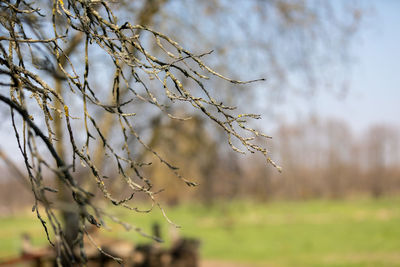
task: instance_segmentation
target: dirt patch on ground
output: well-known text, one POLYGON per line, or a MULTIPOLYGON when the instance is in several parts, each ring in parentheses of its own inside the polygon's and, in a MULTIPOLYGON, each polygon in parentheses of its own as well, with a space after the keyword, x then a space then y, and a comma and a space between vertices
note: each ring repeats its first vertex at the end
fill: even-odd
POLYGON ((240 263, 231 261, 213 260, 202 260, 200 266, 201 267, 267 267, 272 265, 257 263, 240 263))
POLYGON ((371 252, 367 253, 359 253, 330 255, 324 258, 325 262, 330 264, 335 263, 342 262, 356 264, 360 264, 366 262, 370 262, 381 263, 378 265, 397 265, 400 261, 400 254, 396 252, 371 252))

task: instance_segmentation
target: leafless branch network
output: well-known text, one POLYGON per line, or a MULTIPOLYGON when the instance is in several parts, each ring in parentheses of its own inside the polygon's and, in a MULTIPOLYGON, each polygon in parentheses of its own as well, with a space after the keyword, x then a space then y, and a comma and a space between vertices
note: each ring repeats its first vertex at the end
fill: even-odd
POLYGON ((208 67, 203 59, 212 52, 195 55, 167 36, 142 25, 135 25, 128 22, 119 23, 112 7, 115 3, 101 0, 53 0, 48 13, 38 3, 21 0, 12 1, 0 0, 0 74, 2 78, 0 100, 9 107, 16 140, 25 162, 35 200, 33 208, 46 231, 49 242, 57 249, 60 265, 63 258, 72 260, 75 254, 66 239, 66 235, 56 211, 60 206, 53 203, 51 195, 59 191, 45 185, 43 170, 51 170, 68 190, 79 210, 79 234, 74 243, 80 247, 80 262, 86 262, 83 246, 83 237, 86 233, 85 222, 99 227, 105 226, 104 217, 109 217, 116 222, 123 223, 109 215, 93 201, 94 193, 76 181, 76 161, 90 170, 91 175, 105 199, 114 205, 138 212, 144 212, 128 203, 137 192, 145 193, 153 203, 152 207, 159 207, 170 223, 157 199, 150 178, 144 175, 142 169, 146 164, 137 160, 130 144, 133 139, 152 154, 190 187, 197 184, 180 175, 177 168, 151 148, 136 129, 136 112, 132 112, 132 105, 138 102, 153 106, 171 119, 186 119, 169 113, 169 108, 160 98, 167 97, 170 105, 188 104, 213 121, 226 133, 228 143, 233 150, 242 153, 262 153, 267 161, 279 169, 270 158, 267 150, 258 139, 271 137, 247 126, 248 120, 261 118, 254 114, 238 114, 235 106, 229 106, 214 98, 204 81, 214 76, 234 84, 244 84, 263 80, 242 81, 230 79, 208 67), (131 195, 123 200, 112 194, 104 182, 103 161, 98 161, 95 146, 99 141, 107 158, 106 164, 115 166, 118 170, 120 181, 131 189, 131 195), (110 59, 114 73, 91 73, 92 65, 97 59, 90 56, 93 50, 110 59), (153 55, 139 37, 144 34, 151 34, 153 41, 164 53, 161 58, 153 55), (112 85, 108 92, 99 91, 90 78, 93 74, 100 83, 104 75, 112 76, 112 85), (109 128, 105 129, 104 123, 111 120, 117 123, 112 127, 121 134, 122 146, 111 141, 109 128), (79 47, 83 56, 78 60, 70 54, 79 47), (61 134, 63 129, 67 130, 69 140, 64 142, 61 134), (102 110, 104 115, 99 118, 95 111, 102 110), (67 143, 67 149, 61 149, 67 143), (47 151, 43 152, 43 144, 47 151))

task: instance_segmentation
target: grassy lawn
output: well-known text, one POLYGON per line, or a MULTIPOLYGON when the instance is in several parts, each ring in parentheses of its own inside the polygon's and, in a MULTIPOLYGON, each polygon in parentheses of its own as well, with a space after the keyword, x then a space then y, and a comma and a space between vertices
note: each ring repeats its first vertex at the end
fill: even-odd
MULTIPOLYGON (((257 204, 245 201, 226 202, 207 207, 195 204, 189 204, 167 209, 168 217, 181 226, 180 234, 191 237, 196 237, 202 240, 201 254, 204 258, 209 259, 243 262, 251 262, 260 266, 400 266, 400 198, 386 198, 378 200, 360 199, 337 201, 317 200, 301 202, 274 202, 263 204, 257 204)), ((20 216, 0 218, 0 257, 16 255, 20 244, 19 237, 22 232, 28 232, 33 236, 36 244, 43 243, 44 234, 39 222, 31 214, 21 214, 20 216)), ((149 214, 122 213, 119 209, 115 214, 150 233, 150 224, 156 220, 163 224, 163 234, 168 235, 172 230, 158 209, 149 214)), ((119 226, 112 225, 113 231, 105 234, 138 242, 145 240, 136 233, 123 231, 119 226)))

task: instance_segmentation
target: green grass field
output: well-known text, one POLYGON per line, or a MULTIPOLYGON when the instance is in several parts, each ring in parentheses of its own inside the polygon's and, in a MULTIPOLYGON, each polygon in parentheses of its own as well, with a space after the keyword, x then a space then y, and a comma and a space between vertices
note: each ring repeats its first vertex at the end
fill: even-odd
MULTIPOLYGON (((174 222, 182 226, 180 233, 185 236, 201 238, 202 242, 201 251, 203 258, 251 263, 257 266, 400 266, 400 198, 386 198, 378 200, 360 199, 337 201, 317 200, 301 202, 274 202, 263 204, 256 204, 246 201, 241 202, 237 201, 220 203, 209 207, 193 204, 166 209, 169 216, 174 222)), ((20 234, 25 231, 32 235, 36 244, 44 243, 44 233, 38 221, 31 214, 21 214, 20 216, 0 218, 0 257, 16 255, 20 244, 20 234)), ((164 235, 168 234, 170 228, 158 209, 149 214, 121 213, 117 215, 150 233, 150 224, 155 221, 162 222, 164 235)), ((112 224, 113 231, 107 234, 137 242, 145 240, 136 233, 123 231, 121 227, 112 224)))

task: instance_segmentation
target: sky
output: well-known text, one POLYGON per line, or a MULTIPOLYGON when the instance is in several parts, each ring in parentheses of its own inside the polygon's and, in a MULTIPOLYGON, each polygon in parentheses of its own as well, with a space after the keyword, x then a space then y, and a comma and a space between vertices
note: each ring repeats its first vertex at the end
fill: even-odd
POLYGON ((349 77, 349 90, 344 99, 340 99, 330 94, 325 93, 317 95, 309 104, 309 112, 324 117, 332 117, 342 119, 348 122, 354 131, 360 133, 367 129, 370 125, 379 124, 387 124, 395 126, 400 131, 400 1, 394 0, 371 1, 374 10, 371 13, 371 17, 366 24, 355 44, 353 52, 354 61, 351 66, 349 77))

